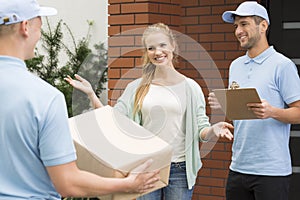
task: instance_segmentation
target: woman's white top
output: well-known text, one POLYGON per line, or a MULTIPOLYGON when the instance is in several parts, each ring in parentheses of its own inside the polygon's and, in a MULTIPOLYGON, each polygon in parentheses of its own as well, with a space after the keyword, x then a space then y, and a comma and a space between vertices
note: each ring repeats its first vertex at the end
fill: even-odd
POLYGON ((145 97, 142 108, 142 117, 143 127, 152 132, 159 137, 167 142, 173 147, 173 151, 172 162, 180 162, 185 161, 185 123, 186 101, 186 95, 185 80, 177 84, 169 86, 164 86, 151 84, 149 91, 145 97))

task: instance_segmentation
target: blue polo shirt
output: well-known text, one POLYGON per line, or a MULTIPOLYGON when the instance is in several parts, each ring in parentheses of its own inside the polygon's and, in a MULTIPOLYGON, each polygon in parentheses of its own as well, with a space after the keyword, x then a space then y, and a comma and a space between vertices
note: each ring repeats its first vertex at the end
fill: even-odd
POLYGON ((0 91, 1 95, 0 102, 0 199, 59 199, 61 198, 55 189, 46 170, 45 166, 54 166, 70 162, 76 160, 76 155, 68 125, 66 107, 64 97, 59 91, 47 83, 31 73, 27 71, 25 63, 21 60, 12 57, 0 56, 0 91))
MULTIPOLYGON (((241 120, 234 120, 234 140, 232 148, 232 161, 230 167, 231 170, 247 174, 278 176, 284 176, 292 173, 291 161, 289 149, 290 125, 271 118, 267 119, 241 120)), ((261 54, 254 58, 250 58, 247 54, 234 60, 230 66, 229 79, 229 85, 233 81, 237 82, 241 88, 247 88, 252 87, 256 88, 261 99, 265 99, 273 106, 279 108, 287 108, 287 104, 300 100, 300 81, 295 64, 290 59, 279 53, 271 46, 261 54)))

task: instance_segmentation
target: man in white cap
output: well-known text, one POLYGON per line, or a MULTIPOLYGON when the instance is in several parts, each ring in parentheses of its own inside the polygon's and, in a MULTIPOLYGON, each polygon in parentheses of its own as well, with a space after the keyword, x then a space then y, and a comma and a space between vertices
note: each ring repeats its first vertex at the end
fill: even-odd
MULTIPOLYGON (((225 22, 233 23, 235 30, 235 35, 239 42, 241 47, 247 50, 246 55, 239 57, 232 62, 229 70, 229 84, 237 82, 241 88, 255 87, 262 101, 261 103, 249 103, 247 106, 254 112, 258 119, 248 120, 234 120, 234 140, 232 148, 232 160, 226 188, 226 200, 287 200, 288 198, 290 176, 292 172, 289 148, 290 124, 300 123, 300 82, 296 67, 292 61, 275 50, 273 46, 269 46, 266 35, 270 22, 266 9, 255 1, 246 1, 238 6, 235 11, 227 11, 223 13, 222 17, 225 22)), ((213 109, 219 106, 213 94, 209 94, 209 103, 213 109)))
MULTIPOLYGON (((104 178, 78 169, 75 163, 76 155, 69 129, 64 97, 59 91, 31 73, 27 71, 24 60, 32 58, 34 54, 34 48, 41 35, 41 16, 48 16, 57 14, 56 8, 40 7, 35 0, 0 0, 0 91, 1 95, 0 102, 0 199, 11 199, 15 200, 22 199, 61 199, 61 196, 96 196, 116 192, 144 192, 151 188, 158 179, 157 171, 152 173, 132 173, 126 178, 104 178)), ((137 170, 144 171, 151 163, 151 161, 139 166, 137 170)))

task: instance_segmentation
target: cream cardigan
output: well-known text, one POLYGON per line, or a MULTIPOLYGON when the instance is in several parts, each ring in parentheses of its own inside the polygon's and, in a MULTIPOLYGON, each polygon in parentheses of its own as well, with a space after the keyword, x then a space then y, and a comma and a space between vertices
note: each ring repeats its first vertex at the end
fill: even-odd
MULTIPOLYGON (((189 78, 186 78, 186 105, 186 128, 185 135, 186 133, 185 141, 186 151, 185 155, 186 159, 186 171, 189 190, 193 187, 196 181, 197 175, 199 170, 202 166, 199 149, 199 141, 201 141, 200 134, 203 129, 210 126, 209 119, 206 114, 206 108, 204 96, 202 91, 199 85, 193 80, 189 78)), ((141 119, 142 118, 138 115, 133 116, 133 107, 135 95, 136 90, 140 83, 141 79, 138 79, 128 84, 125 90, 121 96, 118 100, 114 108, 136 122, 142 125, 141 119)))

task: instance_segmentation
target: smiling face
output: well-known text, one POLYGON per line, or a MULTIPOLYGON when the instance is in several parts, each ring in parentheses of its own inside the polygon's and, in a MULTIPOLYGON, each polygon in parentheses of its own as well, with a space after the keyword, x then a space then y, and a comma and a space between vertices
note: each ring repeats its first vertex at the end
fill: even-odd
POLYGON ((234 24, 235 30, 235 35, 240 43, 240 45, 241 47, 246 49, 249 50, 258 45, 261 39, 262 35, 260 34, 266 34, 261 31, 262 22, 261 21, 258 25, 255 21, 253 17, 243 17, 237 16, 236 15, 234 24))
POLYGON ((145 38, 145 46, 148 58, 151 63, 157 66, 163 65, 166 66, 171 66, 172 64, 173 57, 174 45, 172 45, 169 38, 166 34, 159 32, 154 32, 150 34, 145 38))

